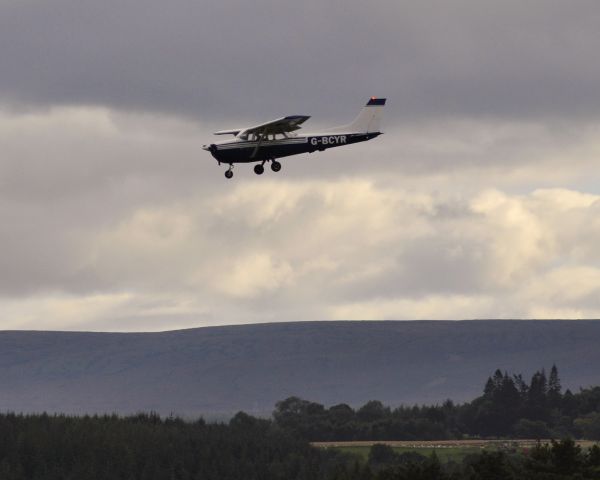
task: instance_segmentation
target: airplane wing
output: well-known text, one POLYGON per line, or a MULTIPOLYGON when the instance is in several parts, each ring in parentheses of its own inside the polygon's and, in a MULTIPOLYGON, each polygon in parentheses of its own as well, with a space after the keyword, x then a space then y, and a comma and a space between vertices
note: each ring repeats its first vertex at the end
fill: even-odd
POLYGON ((309 119, 311 116, 296 115, 292 116, 288 116, 245 129, 245 133, 254 133, 263 135, 266 134, 274 134, 290 132, 297 130, 301 128, 299 125, 309 119))

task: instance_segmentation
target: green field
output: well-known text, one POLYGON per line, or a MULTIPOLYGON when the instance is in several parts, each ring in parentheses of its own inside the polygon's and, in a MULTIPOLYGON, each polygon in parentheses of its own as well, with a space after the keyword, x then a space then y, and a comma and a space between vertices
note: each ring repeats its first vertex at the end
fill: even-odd
MULTIPOLYGON (((440 447, 436 448, 432 447, 392 447, 394 451, 399 454, 410 452, 415 452, 428 458, 434 450, 440 462, 445 463, 449 461, 460 463, 465 456, 472 454, 476 454, 482 451, 482 447, 475 447, 465 446, 463 447, 458 446, 454 447, 440 447)), ((366 462, 368 458, 370 450, 370 446, 343 446, 339 447, 326 447, 333 448, 341 452, 356 455, 366 462)), ((485 449, 488 451, 491 449, 485 449)))
MULTIPOLYGON (((459 463, 468 455, 481 453, 483 451, 491 452, 500 450, 509 453, 522 453, 526 452, 537 444, 537 440, 482 440, 473 439, 469 440, 412 441, 386 441, 378 442, 366 441, 344 442, 315 442, 311 445, 320 448, 332 448, 338 451, 358 456, 362 461, 367 462, 372 444, 379 443, 388 445, 398 454, 413 452, 428 457, 435 451, 438 458, 442 463, 453 461, 459 463)), ((577 441, 577 444, 585 450, 595 443, 590 441, 577 441)), ((541 443, 549 443, 549 440, 542 440, 541 443)))

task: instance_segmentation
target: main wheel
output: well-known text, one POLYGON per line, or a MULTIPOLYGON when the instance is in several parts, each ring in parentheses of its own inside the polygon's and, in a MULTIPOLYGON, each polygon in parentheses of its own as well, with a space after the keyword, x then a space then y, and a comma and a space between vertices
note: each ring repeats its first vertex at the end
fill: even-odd
POLYGON ((233 171, 229 170, 225 171, 225 176, 227 179, 231 179, 233 176, 233 171))
POLYGON ((279 172, 281 169, 281 163, 275 160, 273 160, 271 164, 271 168, 273 172, 279 172))
POLYGON ((258 175, 259 175, 263 174, 264 170, 264 169, 263 165, 259 164, 258 164, 254 166, 254 172, 258 175))

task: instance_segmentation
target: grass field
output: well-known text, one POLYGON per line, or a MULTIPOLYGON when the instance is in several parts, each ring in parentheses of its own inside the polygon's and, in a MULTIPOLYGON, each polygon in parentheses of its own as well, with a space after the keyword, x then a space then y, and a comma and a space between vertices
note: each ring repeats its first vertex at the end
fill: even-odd
MULTIPOLYGON (((407 452, 415 452, 428 457, 435 451, 441 463, 445 463, 449 461, 461 462, 464 457, 470 454, 479 453, 482 449, 475 447, 458 447, 430 448, 392 447, 395 452, 399 454, 407 452)), ((353 447, 328 447, 331 448, 335 448, 345 453, 355 454, 361 458, 361 460, 366 462, 370 451, 370 447, 364 446, 357 446, 353 447)))
MULTIPOLYGON (((450 461, 461 462, 465 456, 483 451, 495 451, 500 450, 508 452, 521 453, 525 452, 536 445, 537 440, 453 440, 451 441, 414 441, 348 442, 315 442, 311 445, 321 448, 334 448, 344 452, 357 455, 365 462, 368 457, 371 446, 377 443, 389 445, 396 453, 415 452, 428 457, 434 450, 437 456, 442 463, 450 461)), ((585 448, 589 448, 595 442, 579 441, 578 444, 585 448)), ((549 443, 549 440, 542 440, 541 443, 549 443)))

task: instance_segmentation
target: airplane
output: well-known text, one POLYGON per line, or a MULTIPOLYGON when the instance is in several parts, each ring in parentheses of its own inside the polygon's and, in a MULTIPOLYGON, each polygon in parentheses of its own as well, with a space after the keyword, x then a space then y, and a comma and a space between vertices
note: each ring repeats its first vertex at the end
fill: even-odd
POLYGON ((214 135, 235 135, 232 140, 218 142, 202 146, 204 150, 209 151, 219 164, 224 163, 229 165, 229 169, 225 173, 225 177, 230 180, 233 176, 233 167, 235 163, 248 163, 261 162, 254 166, 254 172, 258 175, 264 174, 264 166, 265 162, 271 162, 271 170, 278 173, 281 169, 281 164, 277 158, 299 154, 325 150, 330 148, 348 145, 369 140, 382 134, 380 127, 382 112, 386 99, 372 97, 362 109, 353 122, 347 125, 327 129, 323 132, 298 135, 295 131, 301 129, 300 125, 311 117, 303 115, 293 115, 273 120, 253 127, 216 131, 214 135))

